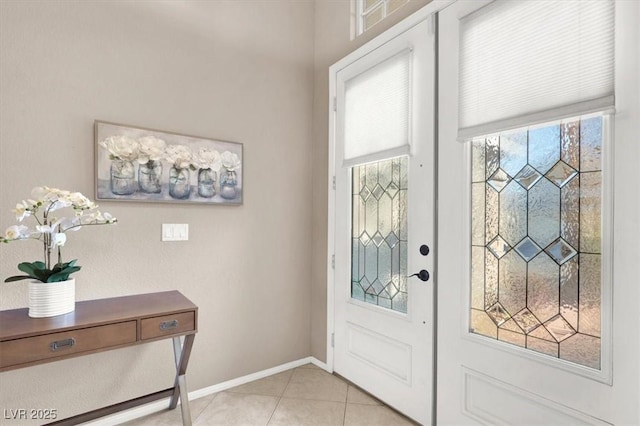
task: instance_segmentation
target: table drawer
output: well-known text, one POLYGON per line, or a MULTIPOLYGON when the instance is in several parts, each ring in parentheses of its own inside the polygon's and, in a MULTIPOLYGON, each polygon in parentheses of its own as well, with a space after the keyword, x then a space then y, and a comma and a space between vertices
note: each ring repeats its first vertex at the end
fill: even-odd
POLYGON ((49 334, 0 342, 0 368, 46 360, 51 360, 57 357, 63 357, 82 352, 95 351, 112 347, 136 342, 136 321, 129 321, 120 323, 49 334))
POLYGON ((141 320, 141 340, 151 339, 168 335, 177 334, 195 330, 195 312, 185 312, 183 313, 149 318, 141 320))

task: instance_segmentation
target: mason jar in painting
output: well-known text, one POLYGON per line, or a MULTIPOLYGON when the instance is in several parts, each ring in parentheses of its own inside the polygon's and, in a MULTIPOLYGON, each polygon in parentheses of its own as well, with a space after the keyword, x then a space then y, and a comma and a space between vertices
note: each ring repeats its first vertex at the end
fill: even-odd
POLYGON ((173 165, 170 170, 169 188, 169 192, 170 196, 176 199, 186 199, 189 197, 191 188, 190 187, 190 170, 187 168, 177 168, 173 165))
POLYGON ((116 195, 129 195, 134 193, 137 188, 135 177, 135 169, 133 164, 131 161, 119 159, 114 159, 111 164, 110 169, 110 182, 111 192, 116 195))
POLYGON ((237 175, 234 170, 230 170, 224 169, 224 173, 221 173, 220 188, 220 196, 225 199, 233 199, 237 196, 237 192, 236 188, 237 184, 237 175))
POLYGON ((205 198, 210 198, 216 195, 215 185, 217 176, 215 171, 210 168, 200 168, 198 174, 198 195, 205 198))
POLYGON ((149 193, 161 193, 162 162, 155 160, 150 160, 147 162, 139 165, 138 176, 139 187, 142 192, 149 193))

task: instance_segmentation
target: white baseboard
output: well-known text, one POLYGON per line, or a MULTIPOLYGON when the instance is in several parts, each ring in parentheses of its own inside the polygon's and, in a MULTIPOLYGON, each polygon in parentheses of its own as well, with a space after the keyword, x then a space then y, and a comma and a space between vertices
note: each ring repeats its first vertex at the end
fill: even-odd
MULTIPOLYGON (((206 396, 266 377, 310 363, 328 372, 332 373, 327 364, 320 361, 314 357, 308 357, 287 363, 251 374, 204 388, 189 392, 189 401, 206 396)), ((152 414, 167 409, 169 402, 169 398, 165 398, 151 403, 124 411, 86 423, 84 425, 101 426, 111 426, 116 425, 152 414)))

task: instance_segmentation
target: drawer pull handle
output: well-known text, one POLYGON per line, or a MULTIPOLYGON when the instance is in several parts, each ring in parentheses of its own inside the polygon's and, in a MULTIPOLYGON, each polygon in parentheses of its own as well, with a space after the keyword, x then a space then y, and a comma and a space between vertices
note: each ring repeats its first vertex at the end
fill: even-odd
POLYGON ((170 321, 164 321, 160 323, 160 330, 168 330, 172 329, 177 328, 178 324, 178 320, 172 320, 170 321))
POLYGON ((56 351, 60 349, 70 348, 74 346, 76 342, 74 338, 71 338, 63 340, 51 342, 50 347, 51 351, 56 351))

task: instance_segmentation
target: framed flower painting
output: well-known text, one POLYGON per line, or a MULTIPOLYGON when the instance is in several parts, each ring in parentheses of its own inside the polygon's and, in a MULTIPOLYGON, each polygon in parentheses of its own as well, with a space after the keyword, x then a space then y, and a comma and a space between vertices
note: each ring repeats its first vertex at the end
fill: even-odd
POLYGON ((191 136, 100 121, 95 121, 96 199, 115 201, 167 202, 182 203, 229 204, 236 205, 242 204, 243 190, 243 145, 239 143, 191 136))

